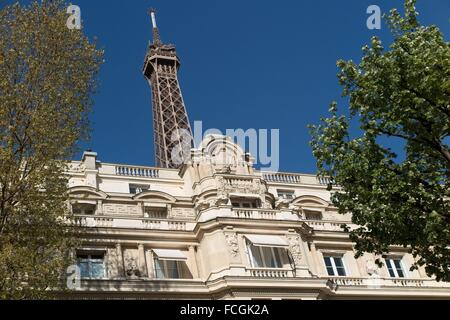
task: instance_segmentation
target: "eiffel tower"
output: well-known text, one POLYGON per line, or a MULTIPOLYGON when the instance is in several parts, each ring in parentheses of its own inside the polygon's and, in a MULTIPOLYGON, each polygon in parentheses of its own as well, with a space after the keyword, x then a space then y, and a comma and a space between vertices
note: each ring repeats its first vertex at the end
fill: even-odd
POLYGON ((153 121, 154 137, 155 159, 156 166, 164 168, 178 168, 187 161, 190 155, 190 150, 193 146, 192 132, 181 91, 177 75, 180 65, 180 61, 177 55, 175 46, 162 43, 156 21, 155 10, 150 8, 150 13, 153 29, 153 41, 150 45, 145 59, 143 72, 150 85, 152 93, 153 121))

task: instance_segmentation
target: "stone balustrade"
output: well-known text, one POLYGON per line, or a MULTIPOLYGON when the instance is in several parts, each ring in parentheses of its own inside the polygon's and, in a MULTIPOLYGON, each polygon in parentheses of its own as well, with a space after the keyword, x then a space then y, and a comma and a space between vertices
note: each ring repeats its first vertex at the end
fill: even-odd
POLYGON ((248 268, 246 269, 248 277, 249 276, 263 278, 289 278, 294 276, 292 270, 284 269, 280 269, 258 268, 248 268))
POLYGON ((277 220, 277 211, 266 210, 250 209, 232 209, 232 216, 236 218, 245 219, 253 219, 272 220, 277 220))
POLYGON ((441 287, 450 288, 450 283, 440 283, 435 281, 431 279, 416 279, 400 278, 396 279, 390 278, 382 278, 342 277, 329 277, 328 280, 334 284, 340 286, 357 286, 380 287, 441 287))
POLYGON ((297 174, 274 173, 263 173, 263 177, 266 181, 271 182, 279 183, 296 184, 300 184, 302 179, 301 180, 301 175, 297 174))
POLYGON ((182 231, 191 231, 195 228, 195 223, 191 223, 184 221, 159 220, 157 219, 130 218, 116 217, 105 217, 83 216, 78 216, 74 219, 79 226, 90 228, 128 228, 132 229, 155 230, 182 231))
POLYGON ((125 176, 137 177, 150 178, 159 178, 160 176, 160 170, 156 168, 145 167, 129 166, 119 165, 121 166, 116 166, 116 175, 125 176))
POLYGON ((344 227, 345 223, 329 222, 325 221, 306 221, 306 222, 309 226, 315 230, 322 231, 335 231, 333 232, 340 231, 344 231, 342 227, 343 225, 344 227))

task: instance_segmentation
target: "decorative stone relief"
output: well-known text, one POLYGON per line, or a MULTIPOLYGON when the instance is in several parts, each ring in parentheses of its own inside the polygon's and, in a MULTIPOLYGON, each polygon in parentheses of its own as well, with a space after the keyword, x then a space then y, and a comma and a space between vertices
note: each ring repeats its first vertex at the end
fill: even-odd
POLYGON ((371 276, 375 277, 379 277, 380 268, 375 262, 373 259, 370 259, 366 260, 366 267, 367 273, 371 276))
POLYGON ((124 254, 124 259, 125 273, 128 278, 135 279, 139 278, 141 276, 138 264, 138 259, 137 254, 138 254, 136 250, 126 250, 124 254))
POLYGON ((132 215, 136 215, 140 214, 139 207, 135 205, 131 205, 113 204, 104 204, 103 206, 103 210, 104 214, 117 214, 132 215))
POLYGON ((294 214, 298 215, 301 219, 305 219, 303 211, 301 207, 297 205, 291 205, 293 204, 289 205, 289 210, 291 210, 294 214))
POLYGON ((254 194, 259 195, 263 199, 265 198, 265 194, 267 190, 266 186, 261 183, 260 179, 231 178, 220 176, 217 179, 218 197, 225 198, 229 198, 229 194, 232 192, 248 194, 254 194))
POLYGON ((171 213, 171 217, 176 218, 184 218, 186 219, 191 218, 195 218, 195 211, 189 208, 172 208, 171 213))
POLYGON ((222 167, 218 168, 215 169, 216 173, 223 174, 231 174, 233 172, 232 165, 228 164, 227 164, 222 167))
POLYGON ((230 201, 229 197, 223 196, 225 195, 221 195, 216 199, 215 204, 215 205, 219 206, 223 205, 227 205, 231 202, 230 201))
POLYGON ((85 171, 86 169, 85 164, 81 163, 70 163, 68 167, 68 171, 72 173, 81 173, 85 171))
POLYGON ((285 199, 280 199, 276 201, 275 205, 276 209, 285 209, 289 208, 290 201, 285 199))
POLYGON ((302 262, 302 258, 301 241, 301 237, 297 235, 293 235, 295 236, 288 236, 289 248, 290 251, 296 267, 300 266, 302 262))
POLYGON ((114 278, 119 277, 119 261, 117 251, 115 248, 109 248, 107 252, 107 269, 109 277, 114 278))
POLYGON ((227 246, 228 244, 229 251, 232 257, 234 258, 238 258, 239 256, 239 248, 238 237, 236 233, 226 233, 225 235, 227 246))
POLYGON ((198 200, 195 206, 195 210, 199 212, 201 212, 207 210, 211 205, 209 201, 202 199, 200 200, 198 200))

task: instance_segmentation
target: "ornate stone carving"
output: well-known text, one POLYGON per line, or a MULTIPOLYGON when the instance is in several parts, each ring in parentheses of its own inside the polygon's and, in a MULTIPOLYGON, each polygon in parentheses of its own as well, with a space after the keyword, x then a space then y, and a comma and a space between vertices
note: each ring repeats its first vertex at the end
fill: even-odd
POLYGON ((195 218, 195 213, 192 209, 188 208, 172 208, 170 216, 176 218, 195 218))
POLYGON ((218 196, 218 197, 215 202, 215 205, 219 206, 223 205, 227 205, 231 202, 230 201, 229 197, 225 196, 226 195, 222 195, 218 196))
POLYGON ((290 201, 285 199, 280 199, 276 201, 275 205, 276 209, 288 209, 289 207, 290 201))
POLYGON ((132 257, 128 257, 125 263, 126 263, 126 269, 125 267, 127 277, 131 278, 132 279, 136 279, 140 278, 141 274, 138 266, 137 259, 132 257))
POLYGON ((380 267, 377 265, 373 259, 369 259, 367 260, 366 261, 366 267, 367 273, 371 276, 379 276, 380 267))
POLYGON ((238 258, 239 256, 239 248, 238 237, 236 233, 226 233, 225 236, 226 240, 230 253, 233 258, 238 258))
POLYGON ((289 210, 290 210, 295 214, 299 216, 300 218, 304 219, 304 216, 303 211, 301 207, 297 205, 290 204, 289 206, 289 210))
POLYGON ((263 199, 264 199, 267 189, 265 185, 261 183, 260 179, 242 178, 226 177, 220 176, 217 177, 217 181, 218 195, 222 196, 229 197, 229 194, 233 192, 240 193, 258 195, 263 199))
POLYGON ((136 215, 140 214, 140 211, 138 206, 134 205, 112 204, 104 204, 103 207, 103 212, 106 214, 117 214, 132 215, 136 215))
POLYGON ((296 267, 301 266, 302 258, 301 241, 301 237, 297 235, 293 236, 288 236, 289 248, 290 251, 296 267))
POLYGON ((72 163, 68 165, 68 168, 69 172, 74 173, 81 173, 85 171, 86 169, 86 167, 84 163, 72 163))
POLYGON ((223 174, 231 174, 233 172, 232 167, 232 165, 228 164, 227 164, 222 167, 216 169, 216 173, 223 174))
POLYGON ((195 211, 196 209, 199 213, 200 212, 204 211, 210 208, 211 204, 209 201, 203 199, 199 199, 201 200, 198 200, 195 206, 195 211))

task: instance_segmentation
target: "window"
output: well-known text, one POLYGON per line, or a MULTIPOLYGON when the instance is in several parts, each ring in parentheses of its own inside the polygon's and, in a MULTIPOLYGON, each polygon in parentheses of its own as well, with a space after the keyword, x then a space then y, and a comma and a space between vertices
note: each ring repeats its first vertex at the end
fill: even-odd
POLYGON ((253 209, 259 208, 258 201, 256 200, 232 200, 232 206, 236 208, 253 209))
POLYGON ((155 260, 154 258, 155 266, 155 272, 156 278, 161 279, 181 279, 182 277, 182 272, 183 268, 182 264, 185 262, 170 260, 161 260, 156 258, 155 260))
POLYGON ((148 185, 138 185, 130 184, 129 186, 130 194, 138 194, 149 190, 150 188, 150 186, 148 185))
POLYGON ((346 276, 346 272, 342 257, 336 256, 324 256, 324 260, 327 271, 329 276, 346 276))
POLYGON ((77 254, 77 265, 80 269, 82 279, 83 278, 101 279, 105 277, 105 271, 104 254, 77 254))
POLYGON ((404 278, 405 276, 404 270, 402 264, 401 258, 386 258, 385 261, 386 261, 386 265, 390 275, 390 277, 397 278, 404 278))
POLYGON ((255 268, 283 268, 282 256, 286 255, 286 250, 281 248, 271 247, 265 247, 259 246, 249 245, 249 249, 250 253, 252 266, 255 268))
POLYGON ((293 191, 281 190, 277 190, 277 193, 279 198, 289 200, 293 200, 295 197, 295 192, 293 191))
POLYGON ((306 220, 322 220, 322 213, 318 211, 306 210, 304 210, 306 220))
POLYGON ((144 215, 146 218, 159 219, 166 219, 167 217, 167 208, 159 208, 149 207, 145 207, 144 211, 144 215))
POLYGON ((81 203, 77 203, 72 205, 72 210, 73 214, 82 215, 94 215, 96 210, 96 205, 94 204, 87 204, 81 203))

